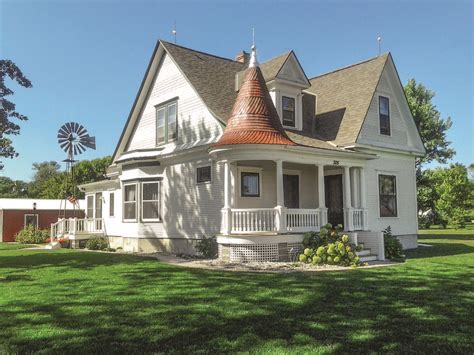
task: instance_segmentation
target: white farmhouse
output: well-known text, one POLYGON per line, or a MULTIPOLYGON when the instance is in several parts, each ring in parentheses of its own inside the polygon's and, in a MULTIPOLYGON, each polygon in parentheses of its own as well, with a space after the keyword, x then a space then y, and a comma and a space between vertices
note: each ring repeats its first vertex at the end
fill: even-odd
POLYGON ((391 54, 386 54, 309 79, 292 51, 258 65, 254 47, 251 56, 242 51, 234 61, 186 48, 160 40, 155 49, 128 119, 113 156, 113 162, 108 171, 108 180, 82 185, 86 194, 88 219, 99 219, 112 246, 135 252, 164 251, 192 253, 197 241, 204 237, 217 236, 220 257, 227 260, 286 260, 300 247, 304 231, 318 231, 325 223, 342 224, 356 243, 361 243, 380 259, 384 259, 382 230, 390 226, 405 248, 417 247, 417 221, 415 159, 426 152, 410 112, 391 54))

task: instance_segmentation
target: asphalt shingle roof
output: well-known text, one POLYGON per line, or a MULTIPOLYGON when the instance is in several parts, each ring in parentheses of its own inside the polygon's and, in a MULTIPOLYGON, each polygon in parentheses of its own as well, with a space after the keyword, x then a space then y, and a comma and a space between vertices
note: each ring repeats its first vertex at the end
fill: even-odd
MULTIPOLYGON (((310 130, 306 127, 304 132, 287 131, 288 135, 294 142, 304 145, 327 149, 338 149, 333 145, 341 145, 350 144, 356 141, 384 67, 390 54, 384 54, 378 57, 324 74, 310 79, 311 86, 306 91, 317 96, 317 114, 314 129, 310 130)), ((165 41, 160 41, 165 49, 178 65, 208 107, 217 117, 221 122, 226 123, 229 118, 237 96, 235 88, 236 77, 242 79, 246 71, 246 64, 179 46, 165 41)), ((260 64, 260 68, 266 81, 273 80, 291 53, 287 52, 270 60, 260 64)), ((314 120, 314 114, 303 109, 306 115, 312 115, 302 120, 314 120)))

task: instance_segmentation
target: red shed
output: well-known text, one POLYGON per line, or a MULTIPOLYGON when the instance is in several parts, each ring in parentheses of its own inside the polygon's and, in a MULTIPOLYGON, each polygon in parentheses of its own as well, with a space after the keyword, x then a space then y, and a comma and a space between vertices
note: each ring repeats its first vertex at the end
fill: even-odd
MULTIPOLYGON (((15 241, 15 235, 28 224, 32 224, 41 229, 50 229, 51 223, 58 221, 59 212, 62 200, 48 199, 0 199, 0 242, 11 242, 15 241)), ((76 205, 75 212, 73 205, 67 201, 66 210, 66 217, 70 217, 85 218, 84 208, 85 200, 79 200, 79 210, 76 205)))

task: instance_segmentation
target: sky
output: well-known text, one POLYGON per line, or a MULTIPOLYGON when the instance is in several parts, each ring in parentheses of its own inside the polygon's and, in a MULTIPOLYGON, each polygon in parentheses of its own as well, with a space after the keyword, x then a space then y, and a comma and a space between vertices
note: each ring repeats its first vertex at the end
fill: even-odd
POLYGON ((25 89, 11 82, 6 84, 16 92, 8 98, 17 105, 17 111, 28 116, 29 120, 21 123, 21 134, 12 138, 19 155, 16 159, 2 159, 5 166, 0 174, 15 179, 29 180, 32 176, 32 163, 50 160, 62 161, 66 155, 58 146, 56 136, 61 125, 72 120, 82 124, 97 141, 97 150, 87 150, 79 159, 91 159, 112 154, 122 131, 157 39, 173 41, 172 29, 176 20, 177 44, 232 59, 241 50, 249 50, 252 40, 251 29, 255 28, 259 60, 264 61, 289 50, 294 50, 308 77, 314 76, 376 56, 378 51, 377 36, 382 36, 382 52, 391 51, 403 84, 412 77, 437 93, 434 102, 444 118, 450 116, 454 122, 448 137, 458 154, 453 160, 468 164, 473 162, 473 101, 474 62, 473 57, 473 6, 471 1, 248 1, 66 1, 44 1, 0 0, 0 58, 13 60, 33 83, 33 88, 25 89))

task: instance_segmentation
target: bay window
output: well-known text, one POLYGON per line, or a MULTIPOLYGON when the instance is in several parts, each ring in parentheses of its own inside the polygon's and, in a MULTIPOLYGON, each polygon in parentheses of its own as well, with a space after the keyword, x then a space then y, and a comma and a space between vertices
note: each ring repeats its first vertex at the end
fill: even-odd
POLYGON ((124 185, 123 208, 123 219, 126 221, 136 221, 137 217, 137 184, 130 184, 124 185))
POLYGON ((159 182, 143 182, 142 185, 142 221, 155 221, 160 219, 159 211, 159 182))

